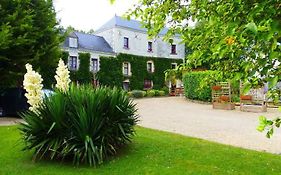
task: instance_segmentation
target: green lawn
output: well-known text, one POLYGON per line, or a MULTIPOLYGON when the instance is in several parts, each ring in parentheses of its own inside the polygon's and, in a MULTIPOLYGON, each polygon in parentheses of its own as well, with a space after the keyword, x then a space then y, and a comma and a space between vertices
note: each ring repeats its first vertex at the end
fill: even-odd
POLYGON ((243 174, 247 175, 252 174, 281 174, 281 157, 277 155, 247 150, 229 146, 214 143, 202 140, 169 133, 163 132, 137 127, 137 135, 134 139, 132 144, 116 158, 97 168, 89 167, 85 166, 75 167, 70 163, 52 162, 46 161, 32 162, 32 153, 21 151, 22 147, 22 143, 20 140, 20 136, 16 126, 11 127, 0 127, 0 174, 80 174, 108 174, 113 175, 118 174, 122 175, 135 174, 197 174, 243 174))

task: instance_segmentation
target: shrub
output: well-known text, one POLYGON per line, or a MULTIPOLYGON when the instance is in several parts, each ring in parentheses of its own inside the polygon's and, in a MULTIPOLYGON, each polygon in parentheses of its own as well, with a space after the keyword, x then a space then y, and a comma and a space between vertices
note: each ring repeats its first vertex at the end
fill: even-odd
POLYGON ((142 91, 143 95, 143 97, 146 97, 147 95, 146 91, 142 91))
POLYGON ((132 92, 132 96, 135 98, 141 98, 145 96, 145 91, 137 90, 133 90, 132 92))
POLYGON ((159 91, 160 90, 154 90, 155 94, 155 96, 160 96, 159 91))
POLYGON ((125 92, 116 88, 112 89, 105 87, 94 89, 90 86, 71 86, 70 90, 65 93, 57 91, 53 96, 44 99, 43 104, 38 108, 38 112, 26 111, 21 115, 24 120, 20 125, 20 130, 26 144, 25 149, 30 150, 34 150, 34 159, 46 158, 51 160, 56 159, 62 160, 69 157, 75 164, 84 163, 95 166, 102 163, 105 160, 116 153, 120 148, 129 142, 134 133, 134 127, 137 121, 135 104, 129 99, 125 92))
POLYGON ((166 87, 162 87, 160 90, 164 91, 166 95, 169 94, 169 88, 165 86, 166 87))
POLYGON ((166 95, 165 91, 160 90, 158 93, 159 93, 159 96, 165 96, 166 95))
POLYGON ((211 101, 211 85, 212 83, 207 81, 209 81, 215 79, 217 79, 214 81, 222 81, 221 77, 220 79, 217 72, 213 71, 198 71, 196 72, 189 72, 184 75, 183 79, 185 94, 186 97, 190 99, 205 101, 211 101))
POLYGON ((130 92, 127 92, 128 97, 133 97, 133 95, 132 91, 128 91, 130 92))
POLYGON ((155 90, 148 90, 147 92, 147 96, 150 97, 154 97, 155 95, 155 90))

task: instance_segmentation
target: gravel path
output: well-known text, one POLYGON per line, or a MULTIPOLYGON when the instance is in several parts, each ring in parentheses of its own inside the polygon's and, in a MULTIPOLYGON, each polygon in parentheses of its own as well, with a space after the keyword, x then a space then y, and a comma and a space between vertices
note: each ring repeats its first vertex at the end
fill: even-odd
POLYGON ((258 117, 261 115, 272 118, 274 117, 281 116, 281 113, 276 109, 268 109, 268 112, 264 113, 259 113, 241 112, 236 106, 236 110, 229 111, 225 110, 214 110, 211 105, 203 104, 199 104, 187 101, 184 97, 168 97, 166 98, 147 98, 135 100, 139 109, 140 119, 139 125, 150 128, 167 131, 204 139, 225 144, 251 149, 256 150, 274 153, 281 154, 281 129, 276 129, 274 136, 270 139, 266 139, 265 133, 261 133, 256 130, 258 123, 258 117))

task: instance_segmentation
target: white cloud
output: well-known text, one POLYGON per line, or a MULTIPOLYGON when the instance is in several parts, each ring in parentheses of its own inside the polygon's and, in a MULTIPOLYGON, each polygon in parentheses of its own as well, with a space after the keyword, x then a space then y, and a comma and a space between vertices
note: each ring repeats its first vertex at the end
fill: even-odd
POLYGON ((120 16, 124 14, 128 9, 132 8, 134 4, 135 4, 139 1, 135 0, 115 0, 115 4, 110 4, 110 0, 54 0, 54 6, 57 13, 57 18, 61 21, 60 24, 65 27, 70 25, 77 29, 82 30, 88 31, 88 30, 92 29, 96 30, 97 29, 106 22, 112 18, 115 14, 120 16))

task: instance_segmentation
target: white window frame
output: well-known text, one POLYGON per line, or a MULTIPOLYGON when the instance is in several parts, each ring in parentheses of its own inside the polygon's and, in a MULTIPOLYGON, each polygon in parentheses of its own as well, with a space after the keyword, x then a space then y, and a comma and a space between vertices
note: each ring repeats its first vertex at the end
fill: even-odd
POLYGON ((68 66, 69 70, 75 71, 78 70, 78 57, 76 56, 69 56, 68 61, 68 66), (75 61, 72 60, 75 59, 75 61), (75 68, 74 66, 75 64, 75 68))
POLYGON ((144 89, 153 89, 153 80, 147 79, 145 79, 144 82, 144 89), (152 86, 149 87, 145 87, 145 83, 146 81, 150 81, 150 85, 152 86))
POLYGON ((176 69, 177 67, 177 63, 171 63, 171 66, 172 70, 174 65, 176 69))
POLYGON ((91 60, 91 67, 90 71, 95 73, 99 71, 99 59, 97 58, 91 58, 90 62, 91 60), (92 60, 96 60, 96 67, 94 67, 94 61, 92 60), (95 68, 96 68, 96 69, 95 70, 95 68))
POLYGON ((122 72, 124 76, 131 76, 131 66, 130 62, 123 62, 122 67, 122 72), (125 70, 125 66, 127 63, 128 67, 127 69, 128 69, 126 73, 125 70))
POLYGON ((155 69, 154 64, 154 62, 150 60, 151 61, 147 61, 147 71, 150 73, 153 73, 155 69), (151 71, 149 70, 149 66, 148 65, 151 64, 151 71))

